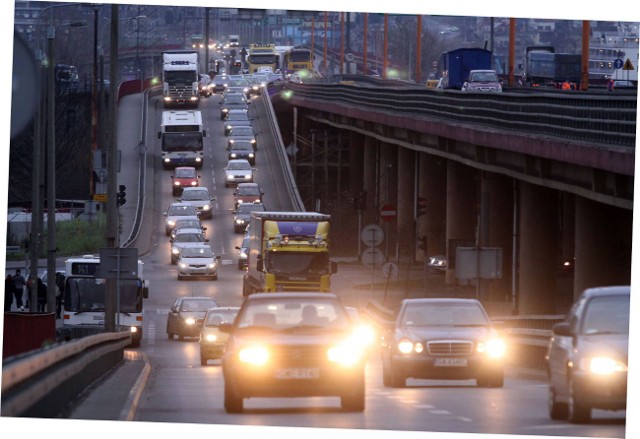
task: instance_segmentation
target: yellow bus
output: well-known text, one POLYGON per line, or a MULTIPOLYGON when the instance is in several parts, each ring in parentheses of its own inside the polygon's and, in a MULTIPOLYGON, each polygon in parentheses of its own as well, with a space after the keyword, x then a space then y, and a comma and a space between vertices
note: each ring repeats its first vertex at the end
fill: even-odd
POLYGON ((248 73, 252 74, 257 72, 259 68, 271 68, 272 73, 276 71, 277 67, 278 56, 275 49, 275 45, 271 44, 262 45, 258 44, 251 44, 249 47, 249 53, 246 59, 248 69, 248 73))
POLYGON ((285 74, 288 75, 301 70, 306 70, 310 71, 314 70, 313 60, 314 62, 314 56, 310 49, 300 48, 293 48, 285 52, 283 59, 283 69, 285 74))

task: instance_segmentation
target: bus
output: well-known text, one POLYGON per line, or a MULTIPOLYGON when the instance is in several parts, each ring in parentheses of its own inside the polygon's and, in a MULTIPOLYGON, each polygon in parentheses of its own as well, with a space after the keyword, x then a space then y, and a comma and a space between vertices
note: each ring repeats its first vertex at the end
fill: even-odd
POLYGON ((285 75, 288 75, 303 70, 311 71, 315 69, 313 63, 314 59, 314 56, 310 49, 302 48, 292 48, 287 51, 284 54, 282 67, 285 75))
POLYGON ((161 128, 158 133, 158 137, 161 141, 162 161, 164 169, 170 169, 179 166, 192 166, 198 168, 202 167, 204 159, 204 137, 206 137, 206 129, 204 131, 201 111, 197 110, 171 110, 162 112, 162 117, 161 128))
POLYGON ((249 74, 256 73, 260 67, 270 67, 272 72, 276 71, 278 67, 278 56, 275 49, 275 45, 271 44, 262 45, 258 44, 251 44, 249 48, 249 52, 246 59, 249 74))
MULTIPOLYGON (((99 277, 100 257, 96 255, 85 255, 80 257, 73 257, 66 260, 65 264, 66 280, 65 278, 64 300, 63 327, 71 329, 95 328, 99 329, 104 327, 104 318, 106 295, 106 280, 99 277)), ((119 311, 116 317, 116 325, 127 328, 131 333, 131 344, 134 348, 139 346, 142 338, 143 328, 143 299, 148 298, 148 290, 149 282, 143 278, 143 262, 138 259, 138 273, 136 279, 120 279, 118 286, 118 297, 116 301, 119 311)))

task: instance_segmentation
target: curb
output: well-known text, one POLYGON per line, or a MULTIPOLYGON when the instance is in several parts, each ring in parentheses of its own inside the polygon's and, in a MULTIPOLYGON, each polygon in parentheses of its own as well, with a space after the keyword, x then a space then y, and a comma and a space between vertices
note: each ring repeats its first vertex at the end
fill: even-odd
POLYGON ((139 401, 151 371, 151 365, 146 354, 139 352, 125 351, 125 361, 140 361, 140 359, 135 357, 141 357, 145 364, 142 371, 138 377, 128 396, 125 405, 120 413, 119 420, 126 421, 133 421, 136 413, 139 401), (130 358, 126 358, 128 355, 130 358))

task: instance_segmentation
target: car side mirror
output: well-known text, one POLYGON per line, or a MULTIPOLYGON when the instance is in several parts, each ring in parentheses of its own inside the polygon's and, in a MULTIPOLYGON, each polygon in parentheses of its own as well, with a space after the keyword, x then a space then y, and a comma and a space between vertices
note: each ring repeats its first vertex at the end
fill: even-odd
POLYGON ((207 242, 211 241, 209 239, 205 239, 205 242, 209 243, 207 242))
POLYGON ((562 322, 554 325, 552 329, 553 334, 559 336, 573 336, 570 325, 568 322, 562 322))
POLYGON ((215 259, 220 260, 221 258, 221 256, 217 255, 215 259))

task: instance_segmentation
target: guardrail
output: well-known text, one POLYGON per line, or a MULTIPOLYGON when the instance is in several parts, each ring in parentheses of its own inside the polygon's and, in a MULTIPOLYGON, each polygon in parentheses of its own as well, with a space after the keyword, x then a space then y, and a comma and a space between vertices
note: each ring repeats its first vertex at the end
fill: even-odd
POLYGON ((424 118, 454 124, 467 124, 537 136, 550 137, 609 146, 635 148, 637 109, 637 95, 627 95, 564 93, 474 93, 451 90, 437 90, 416 85, 415 87, 398 85, 396 81, 382 81, 360 76, 341 75, 326 79, 316 79, 303 83, 287 83, 283 86, 293 91, 295 99, 318 100, 360 107, 371 112, 392 113, 412 118, 424 118), (356 79, 357 83, 345 84, 356 79))
MULTIPOLYGON (((545 356, 552 333, 551 329, 554 324, 563 321, 564 315, 527 315, 523 316, 495 316, 491 317, 492 322, 496 323, 500 330, 507 340, 509 351, 510 364, 516 367, 541 370, 546 368, 545 356)), ((364 311, 369 320, 381 328, 395 321, 397 311, 384 306, 376 301, 369 301, 366 306, 364 311)))
POLYGON ((57 417, 66 409, 69 402, 74 400, 90 385, 112 368, 124 360, 124 350, 131 342, 130 332, 105 333, 63 343, 50 348, 11 357, 3 362, 2 373, 2 385, 1 416, 42 417, 46 418, 57 417))

